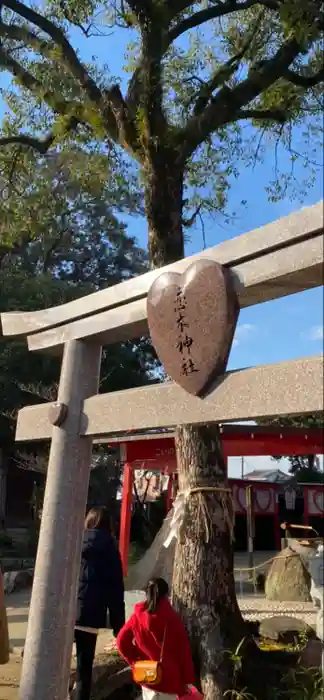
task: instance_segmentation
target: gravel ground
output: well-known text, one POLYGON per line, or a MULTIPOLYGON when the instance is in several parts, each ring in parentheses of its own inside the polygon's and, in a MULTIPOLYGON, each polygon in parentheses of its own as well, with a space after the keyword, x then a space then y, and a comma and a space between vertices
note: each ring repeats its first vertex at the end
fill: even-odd
POLYGON ((270 601, 266 600, 264 596, 256 595, 238 597, 238 602, 245 619, 250 620, 256 619, 261 620, 276 615, 287 615, 303 619, 309 625, 313 627, 316 626, 317 611, 312 603, 290 602, 270 601))
MULTIPOLYGON (((290 615, 301 618, 311 626, 315 626, 316 620, 316 611, 311 603, 287 603, 267 601, 262 595, 246 595, 238 597, 238 601, 243 614, 246 619, 251 620, 256 619, 260 620, 275 615, 290 615)), ((16 654, 11 655, 10 663, 0 668, 0 700, 18 700, 19 679, 21 670, 21 648, 16 650, 16 654)), ((22 594, 13 594, 8 600, 8 604, 12 606, 15 596, 17 604, 9 609, 9 622, 10 620, 10 610, 16 615, 23 610, 27 614, 28 606, 28 596, 26 593, 22 594)), ((143 599, 143 593, 140 591, 131 591, 126 593, 126 607, 127 617, 131 614, 134 605, 143 599)), ((106 645, 110 645, 112 641, 112 633, 106 630, 100 633, 97 646, 97 654, 102 653, 106 645)))

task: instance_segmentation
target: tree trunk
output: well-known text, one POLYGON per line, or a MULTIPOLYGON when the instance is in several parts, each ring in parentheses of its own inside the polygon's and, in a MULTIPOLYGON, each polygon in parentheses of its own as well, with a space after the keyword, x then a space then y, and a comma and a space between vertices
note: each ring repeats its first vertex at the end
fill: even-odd
MULTIPOLYGON (((236 599, 233 565, 233 538, 234 516, 231 494, 227 490, 227 476, 218 425, 208 426, 183 426, 176 429, 176 445, 180 490, 204 486, 220 487, 218 492, 191 495, 188 502, 188 516, 184 532, 184 539, 177 546, 174 569, 173 588, 173 601, 183 620, 189 633, 195 662, 200 675, 206 700, 219 700, 230 683, 230 655, 243 638, 246 630, 236 599)), ((173 162, 160 163, 159 170, 146 171, 146 212, 149 228, 150 261, 153 267, 160 267, 183 257, 184 247, 182 224, 183 192, 183 171, 173 162)))
POLYGON ((209 493, 196 493, 189 496, 184 528, 176 549, 173 585, 173 602, 185 622, 191 641, 195 661, 200 670, 202 687, 206 700, 218 700, 230 686, 230 656, 244 637, 246 629, 236 599, 233 565, 233 542, 234 512, 231 494, 228 490, 226 467, 222 453, 220 433, 217 425, 178 427, 176 434, 176 447, 179 470, 179 491, 202 487, 215 487, 220 490, 209 493))
POLYGON ((176 158, 167 153, 163 153, 155 163, 145 168, 146 187, 145 192, 145 211, 148 223, 149 235, 149 253, 151 266, 157 268, 176 261, 184 257, 184 244, 182 224, 183 194, 183 167, 177 163, 176 158))

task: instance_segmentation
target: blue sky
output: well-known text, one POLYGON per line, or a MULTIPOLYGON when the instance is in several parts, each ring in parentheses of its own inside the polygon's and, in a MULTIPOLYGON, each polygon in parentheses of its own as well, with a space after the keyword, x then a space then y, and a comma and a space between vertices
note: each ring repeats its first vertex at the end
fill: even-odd
MULTIPOLYGON (((274 362, 317 354, 323 350, 323 289, 317 289, 246 309, 241 312, 236 336, 230 359, 230 368, 274 362)), ((212 246, 275 220, 300 208, 317 202, 323 198, 323 171, 319 167, 314 185, 302 203, 288 196, 282 201, 275 203, 269 202, 265 187, 273 177, 274 159, 270 147, 264 165, 258 165, 253 171, 242 167, 239 178, 234 182, 229 198, 229 210, 240 211, 233 224, 226 225, 222 217, 205 219, 205 235, 207 247, 212 246), (242 200, 247 200, 247 205, 244 209, 239 206, 242 200)), ((107 63, 112 74, 122 78, 122 86, 128 77, 121 74, 121 66, 125 64, 124 56, 129 33, 118 29, 117 32, 103 38, 94 38, 89 41, 75 33, 73 45, 78 47, 83 60, 89 61, 95 55, 100 65, 107 63)), ((131 218, 129 222, 129 234, 136 236, 142 246, 147 246, 147 232, 145 220, 131 218)), ((186 248, 186 254, 189 255, 202 249, 204 241, 199 227, 190 231, 191 239, 186 248)), ((269 460, 265 458, 248 458, 246 466, 247 470, 257 467, 269 466, 269 460)), ((231 476, 240 475, 240 459, 232 459, 230 467, 231 476)), ((301 178, 305 175, 302 164, 296 167, 296 176, 301 178)), ((5 84, 5 76, 0 73, 0 87, 5 84)), ((317 160, 321 162, 323 158, 319 152, 317 160)), ((0 100, 0 118, 2 111, 0 100)))

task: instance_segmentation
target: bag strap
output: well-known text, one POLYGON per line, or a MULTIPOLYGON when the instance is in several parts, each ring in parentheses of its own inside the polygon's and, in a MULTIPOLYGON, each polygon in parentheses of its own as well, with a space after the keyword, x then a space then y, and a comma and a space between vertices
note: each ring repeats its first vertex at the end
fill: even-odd
POLYGON ((159 663, 162 664, 164 655, 164 650, 166 638, 167 626, 166 626, 164 630, 163 638, 161 647, 161 651, 159 663))

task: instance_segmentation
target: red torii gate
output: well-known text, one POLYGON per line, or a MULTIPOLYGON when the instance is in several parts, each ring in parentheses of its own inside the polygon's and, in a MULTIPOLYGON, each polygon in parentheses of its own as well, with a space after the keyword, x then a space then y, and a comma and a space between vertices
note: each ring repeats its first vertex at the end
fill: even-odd
MULTIPOLYGON (((177 470, 176 456, 174 442, 174 433, 153 433, 133 434, 110 440, 109 443, 119 444, 121 448, 121 457, 124 464, 124 474, 120 526, 120 534, 119 545, 124 571, 126 575, 129 550, 132 500, 134 479, 134 470, 144 467, 172 476, 177 470)), ((225 425, 221 427, 224 456, 226 460, 233 456, 286 456, 318 454, 324 454, 324 434, 321 428, 289 428, 285 427, 237 425, 225 425)), ((172 502, 172 479, 170 479, 168 489, 168 508, 172 502)), ((278 538, 279 536, 278 506, 276 502, 274 516, 277 522, 278 538)), ((259 484, 258 488, 268 488, 269 484, 259 484)))

